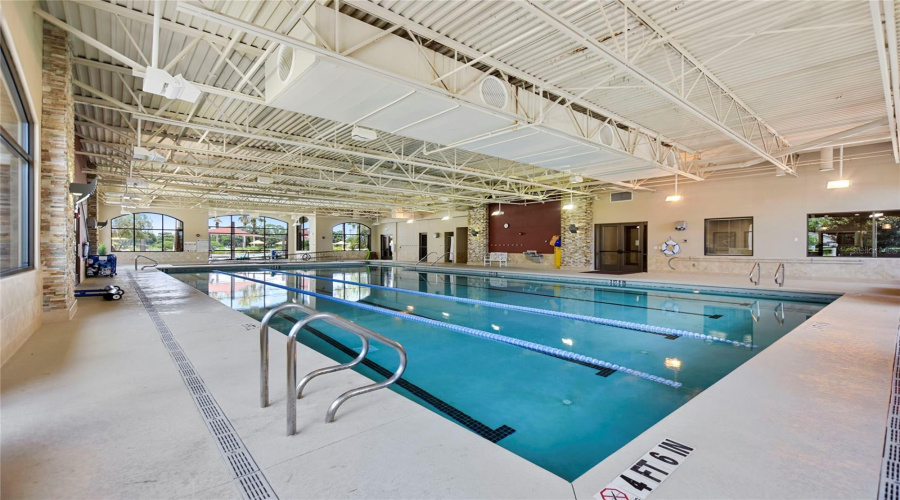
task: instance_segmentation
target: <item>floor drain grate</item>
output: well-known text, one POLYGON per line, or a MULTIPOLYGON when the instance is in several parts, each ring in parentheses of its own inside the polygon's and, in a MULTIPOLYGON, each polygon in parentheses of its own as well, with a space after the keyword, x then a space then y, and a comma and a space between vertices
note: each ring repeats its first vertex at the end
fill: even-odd
POLYGON ((898 331, 898 343, 895 351, 894 374, 889 408, 888 425, 886 429, 883 461, 881 475, 881 486, 879 490, 879 500, 900 500, 900 331, 898 331))
POLYGON ((197 373, 151 301, 130 272, 128 277, 135 292, 157 329, 163 344, 168 350, 195 402, 224 459, 232 470, 234 480, 244 498, 250 500, 278 499, 273 490, 217 403, 208 391, 203 381, 197 373))

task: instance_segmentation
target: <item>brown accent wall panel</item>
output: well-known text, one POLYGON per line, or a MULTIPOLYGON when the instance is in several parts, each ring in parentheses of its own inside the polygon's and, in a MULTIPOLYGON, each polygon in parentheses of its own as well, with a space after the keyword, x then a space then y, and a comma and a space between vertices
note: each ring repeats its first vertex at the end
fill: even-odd
MULTIPOLYGON (((489 251, 519 253, 529 250, 535 250, 542 254, 552 254, 552 248, 549 243, 551 236, 560 234, 561 220, 561 202, 547 202, 524 205, 512 205, 504 204, 502 208, 504 215, 489 216, 489 251), (503 227, 506 223, 510 227, 503 227)), ((498 209, 498 204, 490 204, 487 212, 492 213, 498 209)))

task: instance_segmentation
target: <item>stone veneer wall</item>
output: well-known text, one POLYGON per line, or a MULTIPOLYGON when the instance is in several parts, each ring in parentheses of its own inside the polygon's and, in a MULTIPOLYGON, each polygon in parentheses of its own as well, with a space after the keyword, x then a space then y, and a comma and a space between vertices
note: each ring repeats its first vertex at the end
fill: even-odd
POLYGON ((74 175, 74 101, 72 87, 72 65, 66 32, 44 22, 42 67, 43 72, 41 127, 41 145, 40 181, 41 197, 40 224, 40 256, 43 279, 43 310, 45 314, 60 311, 71 311, 74 303, 75 262, 74 253, 73 201, 69 193, 69 185, 74 175))
POLYGON ((575 208, 571 210, 562 210, 561 223, 562 251, 562 268, 571 268, 588 269, 592 268, 593 242, 593 197, 575 198, 575 208), (573 223, 578 229, 578 233, 571 233, 568 228, 573 223))
POLYGON ((488 228, 488 205, 482 205, 470 209, 468 213, 468 227, 469 231, 467 251, 468 251, 468 264, 473 265, 483 265, 484 258, 488 252, 489 233, 488 228), (478 232, 477 236, 471 235, 471 229, 478 232))

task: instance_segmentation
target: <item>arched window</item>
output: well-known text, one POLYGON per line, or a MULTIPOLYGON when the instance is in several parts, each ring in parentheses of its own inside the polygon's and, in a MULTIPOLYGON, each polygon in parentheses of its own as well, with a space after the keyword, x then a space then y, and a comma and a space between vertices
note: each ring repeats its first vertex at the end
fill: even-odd
POLYGON ((371 229, 364 224, 352 222, 345 222, 333 226, 333 250, 370 250, 371 229))
POLYGON ((134 251, 145 252, 174 251, 179 252, 183 251, 183 222, 179 219, 158 213, 140 212, 141 213, 128 214, 113 218, 111 222, 111 251, 134 251))
POLYGON ((296 231, 296 251, 310 251, 310 222, 308 218, 302 215, 295 223, 296 231))
POLYGON ((226 215, 209 218, 209 246, 211 259, 245 259, 271 257, 273 250, 276 256, 283 257, 287 251, 287 245, 288 223, 282 220, 268 217, 251 217, 247 215, 226 215))

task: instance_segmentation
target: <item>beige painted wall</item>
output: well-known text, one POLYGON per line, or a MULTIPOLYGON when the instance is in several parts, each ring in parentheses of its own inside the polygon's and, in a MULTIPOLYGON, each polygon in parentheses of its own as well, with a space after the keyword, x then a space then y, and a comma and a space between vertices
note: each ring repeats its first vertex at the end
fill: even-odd
MULTIPOLYGON (((32 259, 35 264, 35 269, 0 279, 0 364, 5 363, 42 323, 42 282, 39 255, 39 224, 35 222, 33 239, 34 243, 32 259)), ((41 57, 42 47, 42 25, 31 12, 37 2, 24 0, 13 2, 0 2, 0 27, 5 38, 22 81, 32 118, 38 123, 41 115, 42 69, 41 57)), ((34 220, 40 221, 40 179, 34 179, 34 220)), ((35 171, 39 173, 40 147, 34 147, 35 171)), ((34 145, 40 145, 40 128, 35 126, 34 145)))
MULTIPOLYGON (((610 203, 608 195, 598 197, 594 206, 594 223, 633 222, 648 221, 649 271, 670 271, 668 260, 657 248, 671 235, 681 246, 680 258, 672 261, 677 271, 737 274, 747 273, 755 261, 762 261, 764 279, 770 279, 778 263, 785 262, 789 275, 796 277, 826 277, 834 279, 900 280, 900 259, 806 258, 806 218, 809 213, 845 212, 900 209, 900 168, 888 154, 869 158, 844 161, 844 177, 852 181, 849 189, 827 190, 826 182, 838 178, 838 171, 820 172, 816 165, 801 167, 798 177, 775 177, 774 171, 756 177, 679 183, 679 193, 684 197, 682 201, 673 203, 663 201, 675 188, 661 188, 655 193, 636 192, 632 202, 610 203), (754 255, 743 257, 704 256, 704 218, 754 216, 754 255), (688 230, 681 232, 673 230, 675 222, 681 220, 688 222, 688 230)), ((845 149, 845 155, 871 155, 889 150, 885 144, 845 149)), ((801 155, 800 161, 816 161, 818 153, 801 155)))
POLYGON ((404 220, 400 221, 392 220, 373 227, 373 238, 372 249, 380 253, 380 234, 392 235, 394 239, 394 260, 402 262, 417 262, 419 258, 419 233, 428 233, 427 246, 428 252, 436 252, 427 259, 430 263, 445 252, 444 232, 456 232, 457 227, 467 227, 468 221, 467 213, 461 212, 451 212, 451 219, 445 221, 441 219, 444 214, 428 216, 431 218, 416 219, 413 223, 408 223, 404 220), (441 233, 439 238, 434 238, 434 233, 441 233))

